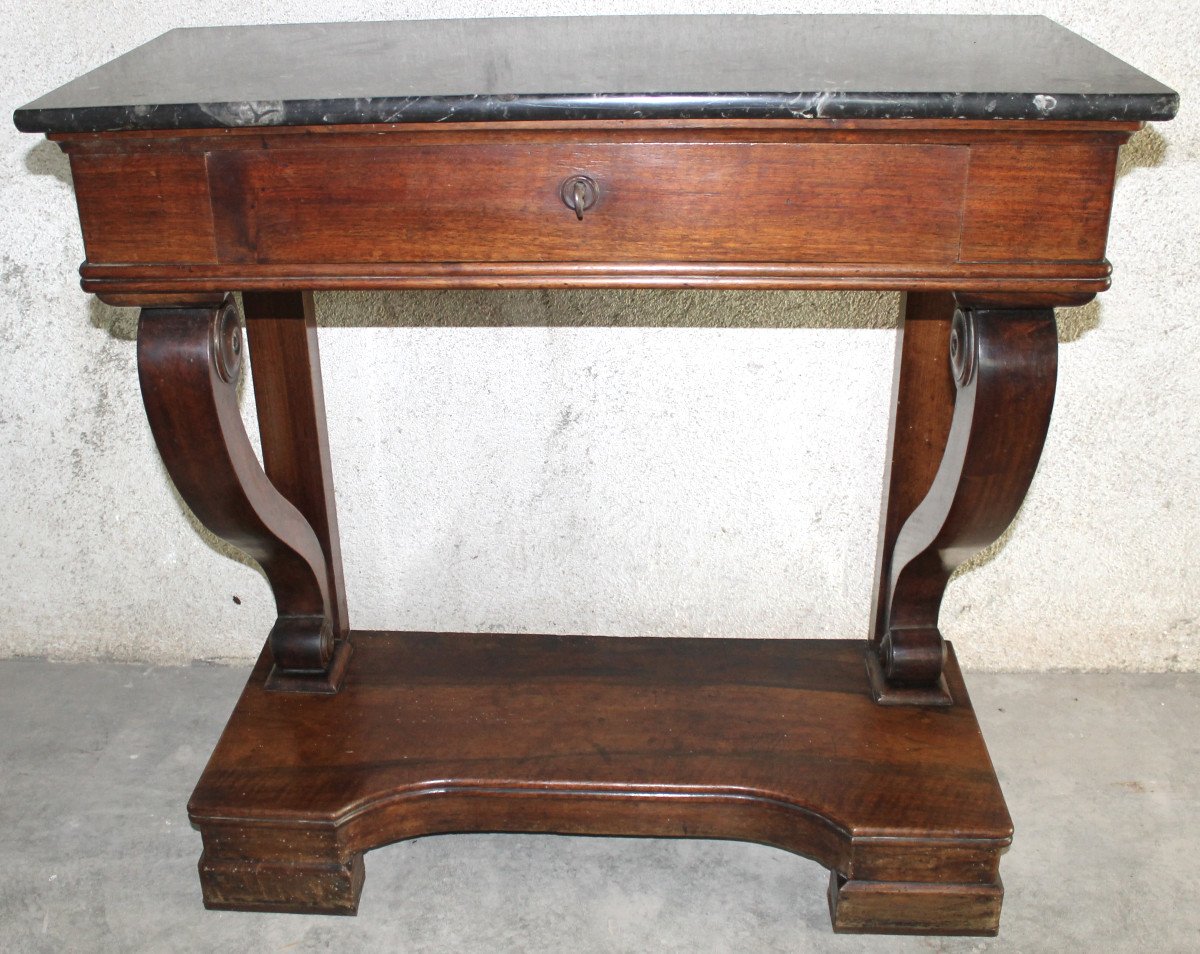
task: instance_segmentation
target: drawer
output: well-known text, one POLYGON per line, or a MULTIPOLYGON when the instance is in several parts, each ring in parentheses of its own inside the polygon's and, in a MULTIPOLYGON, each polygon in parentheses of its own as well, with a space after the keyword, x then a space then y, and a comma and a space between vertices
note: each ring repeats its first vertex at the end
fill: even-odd
POLYGON ((970 149, 958 145, 746 142, 537 142, 422 144, 378 144, 213 150, 206 157, 216 262, 255 264, 457 262, 784 262, 947 263, 957 260, 970 149), (562 199, 561 184, 571 176, 588 176, 599 193, 581 221, 562 199))

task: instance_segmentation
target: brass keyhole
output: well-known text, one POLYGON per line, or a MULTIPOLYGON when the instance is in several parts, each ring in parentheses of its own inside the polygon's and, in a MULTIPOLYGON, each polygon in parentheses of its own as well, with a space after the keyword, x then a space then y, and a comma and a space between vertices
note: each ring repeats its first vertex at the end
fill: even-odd
POLYGON ((583 220, 584 212, 595 204, 599 194, 599 187, 591 177, 584 175, 573 175, 564 180, 560 187, 560 196, 564 204, 575 212, 578 220, 583 220))

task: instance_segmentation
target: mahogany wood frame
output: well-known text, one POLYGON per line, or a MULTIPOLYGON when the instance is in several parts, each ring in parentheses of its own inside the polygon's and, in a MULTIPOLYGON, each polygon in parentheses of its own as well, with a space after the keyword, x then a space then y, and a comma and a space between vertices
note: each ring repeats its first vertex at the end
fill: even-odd
POLYGON ((952 570, 999 536, 1018 510, 1038 463, 1053 404, 1057 343, 1053 307, 1082 304, 1109 285, 1104 252, 1118 149, 1137 122, 724 120, 559 122, 203 130, 54 135, 70 156, 87 256, 82 287, 113 304, 143 307, 137 354, 146 408, 162 457, 181 495, 206 527, 260 561, 275 594, 279 615, 257 667, 188 808, 205 841, 200 876, 209 907, 350 913, 356 909, 366 849, 427 832, 481 830, 677 835, 755 839, 815 858, 831 870, 830 911, 838 931, 995 934, 1002 896, 997 867, 1012 827, 937 613, 952 570), (546 288, 587 286, 903 290, 871 634, 866 642, 656 641, 351 633, 347 618, 311 294, 312 289, 546 288), (242 291, 265 464, 258 466, 233 401, 243 348, 230 291, 242 291), (593 177, 599 193, 582 220, 563 204, 558 186, 569 175, 593 177), (651 698, 659 708, 650 727, 628 718, 651 698), (740 748, 722 740, 740 724, 756 731, 740 748), (456 723, 461 699, 476 705, 476 722, 456 723), (495 736, 487 718, 515 727, 495 736))

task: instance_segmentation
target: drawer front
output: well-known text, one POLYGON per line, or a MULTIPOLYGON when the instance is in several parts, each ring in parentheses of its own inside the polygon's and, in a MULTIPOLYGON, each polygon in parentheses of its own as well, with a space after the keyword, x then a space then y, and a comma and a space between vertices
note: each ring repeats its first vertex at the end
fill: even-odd
POLYGON ((788 262, 945 263, 957 261, 970 149, 958 145, 819 143, 557 143, 533 142, 276 148, 212 151, 207 158, 217 262, 259 264, 453 262, 788 262), (562 199, 560 185, 572 175, 587 175, 598 185, 598 196, 580 221, 562 199))

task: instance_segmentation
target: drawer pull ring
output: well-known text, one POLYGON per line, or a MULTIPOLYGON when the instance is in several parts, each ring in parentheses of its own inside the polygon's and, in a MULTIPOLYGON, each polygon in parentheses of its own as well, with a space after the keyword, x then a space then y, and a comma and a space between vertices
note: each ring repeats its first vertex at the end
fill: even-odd
POLYGON ((598 198, 599 189, 596 183, 591 177, 584 175, 573 175, 564 180, 560 187, 560 196, 564 204, 575 212, 577 219, 583 221, 584 211, 593 206, 598 198))

